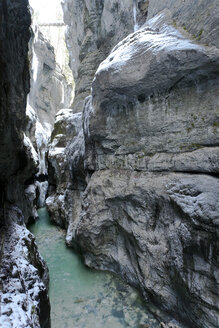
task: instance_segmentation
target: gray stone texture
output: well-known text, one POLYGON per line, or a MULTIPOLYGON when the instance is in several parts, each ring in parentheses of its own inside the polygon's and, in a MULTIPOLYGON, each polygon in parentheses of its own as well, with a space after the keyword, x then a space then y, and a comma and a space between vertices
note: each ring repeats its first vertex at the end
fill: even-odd
MULTIPOLYGON (((112 2, 107 1, 99 2, 98 10, 95 2, 67 0, 64 4, 65 21, 69 26, 67 37, 73 71, 76 76, 76 95, 74 111, 82 111, 83 137, 79 129, 64 149, 62 145, 69 171, 68 184, 74 186, 68 197, 60 198, 59 206, 55 206, 57 223, 59 219, 58 211, 62 210, 62 225, 67 227, 67 244, 80 248, 87 265, 97 269, 114 271, 141 291, 146 301, 153 302, 173 316, 187 327, 218 328, 218 270, 217 266, 219 210, 218 202, 219 102, 219 84, 218 75, 219 53, 217 39, 219 31, 218 18, 218 2, 201 0, 194 3, 190 1, 136 1, 125 4, 128 11, 126 25, 121 25, 123 35, 117 35, 119 20, 112 2), (103 59, 102 53, 91 50, 102 31, 101 18, 105 8, 105 22, 113 21, 112 26, 108 25, 107 30, 112 30, 112 40, 107 33, 100 44, 110 44, 111 52, 97 69, 96 63, 103 59), (143 28, 129 35, 134 30, 134 23, 143 28), (134 21, 134 9, 136 5, 136 21, 134 21), (88 97, 92 79, 91 95, 88 97), (115 47, 114 40, 120 41, 115 47), (80 189, 78 181, 83 181, 80 189), (95 62, 91 57, 95 53, 95 62), (84 147, 84 152, 78 151, 84 147), (128 35, 124 40, 119 39, 128 35)), ((60 174, 58 169, 52 173, 58 178, 60 174)), ((49 205, 51 215, 55 214, 52 205, 49 205)), ((63 177, 58 184, 62 185, 63 177)))
POLYGON ((24 224, 35 215, 33 209, 32 197, 34 192, 29 186, 32 181, 32 176, 36 173, 38 162, 28 138, 24 134, 26 126, 26 98, 29 91, 29 77, 28 44, 30 37, 30 30, 31 18, 28 8, 28 0, 2 0, 0 4, 0 128, 0 276, 0 327, 16 327, 20 324, 24 327, 29 327, 35 322, 37 327, 50 327, 49 316, 49 303, 45 283, 47 279, 43 274, 46 269, 42 260, 39 256, 32 236, 30 236, 24 224), (31 318, 31 308, 37 310, 33 313, 35 319, 31 318))
POLYGON ((31 81, 31 87, 28 99, 29 104, 35 111, 42 125, 46 128, 50 125, 50 130, 53 127, 56 113, 62 108, 71 106, 71 94, 73 85, 68 83, 60 67, 56 61, 54 49, 50 43, 42 33, 36 24, 33 28, 34 37, 33 35, 30 45, 29 56, 32 62, 31 81))
MULTIPOLYGON (((218 162, 214 152, 206 147, 215 147, 219 144, 218 123, 219 110, 218 105, 218 83, 219 51, 214 47, 203 46, 184 38, 179 32, 172 27, 165 24, 166 12, 162 12, 155 22, 150 21, 148 26, 129 36, 116 46, 106 60, 101 63, 95 75, 92 87, 92 108, 89 112, 89 134, 87 138, 92 140, 92 149, 96 156, 91 155, 98 164, 99 156, 103 162, 105 156, 114 154, 115 162, 120 161, 123 168, 126 159, 135 157, 135 160, 145 167, 145 159, 149 158, 150 163, 153 159, 153 155, 162 153, 167 160, 171 158, 170 154, 176 158, 184 158, 184 170, 188 170, 191 165, 186 169, 188 152, 203 148, 205 152, 198 152, 206 155, 206 162, 211 155, 215 159, 211 161, 212 171, 217 170, 218 162), (162 25, 161 30, 157 31, 158 25, 162 25)), ((95 164, 88 158, 88 165, 95 169, 95 164)), ((193 159, 194 171, 200 160, 196 157, 197 165, 193 159)), ((172 166, 172 170, 179 170, 181 166, 177 163, 177 169, 172 166)), ((164 161, 163 166, 169 166, 164 161)), ((191 156, 196 159, 192 152, 191 156)), ((201 171, 205 170, 204 165, 201 171)))
POLYGON ((218 214, 219 210, 217 201, 219 190, 218 179, 207 175, 178 173, 160 173, 125 171, 120 169, 98 171, 93 174, 84 195, 80 219, 75 231, 76 241, 80 246, 87 265, 94 268, 113 271, 121 276, 131 284, 138 287, 147 301, 153 301, 171 314, 185 323, 186 327, 217 327, 218 321, 218 296, 216 287, 218 276, 217 259, 218 227, 219 221, 218 214))
POLYGON ((195 3, 189 0, 167 0, 163 1, 157 0, 149 0, 148 16, 148 20, 153 17, 160 12, 165 9, 169 9, 171 12, 174 24, 178 28, 183 30, 189 33, 193 39, 195 39, 203 44, 214 45, 219 49, 219 36, 218 32, 219 18, 219 4, 217 0, 197 0, 195 3))
POLYGON ((7 225, 0 228, 0 251, 1 249, 0 261, 0 326, 12 328, 31 328, 50 327, 50 320, 49 316, 50 310, 50 306, 48 296, 48 283, 49 279, 47 266, 38 252, 33 236, 26 227, 24 223, 24 219, 22 213, 18 207, 7 203, 5 206, 5 215, 7 218, 7 225))
MULTIPOLYGON (((1 73, 0 84, 0 167, 1 195, 6 194, 10 201, 19 201, 21 205, 25 204, 25 199, 22 195, 24 181, 30 177, 35 170, 33 161, 31 162, 30 154, 25 146, 23 142, 23 133, 25 126, 26 96, 29 90, 29 71, 27 54, 28 48, 28 43, 30 36, 29 30, 30 22, 30 15, 27 10, 27 2, 19 0, 16 5, 11 0, 1 2, 0 7, 0 13, 1 17, 0 24, 0 71, 1 73), (13 195, 9 195, 8 189, 13 185, 15 192, 13 195), (16 19, 13 17, 16 13, 16 19)), ((1 196, 1 199, 5 197, 1 196)))
MULTIPOLYGON (((67 229, 69 226, 70 236, 72 233, 72 224, 79 216, 81 209, 81 194, 84 190, 86 185, 83 161, 84 155, 84 138, 82 126, 82 113, 77 113, 73 114, 71 109, 63 109, 57 113, 53 132, 51 137, 51 141, 49 145, 48 159, 49 187, 49 196, 46 201, 47 208, 51 216, 52 221, 67 229)), ((67 232, 67 237, 72 243, 72 236, 69 237, 67 232)))
POLYGON ((122 1, 112 0, 99 1, 91 0, 79 1, 65 0, 63 4, 64 21, 67 26, 66 41, 70 56, 70 64, 76 84, 75 98, 73 107, 75 112, 79 112, 83 110, 83 102, 85 97, 89 95, 92 81, 95 73, 100 63, 104 60, 111 50, 117 43, 134 30, 133 15, 133 0, 120 0, 122 1))

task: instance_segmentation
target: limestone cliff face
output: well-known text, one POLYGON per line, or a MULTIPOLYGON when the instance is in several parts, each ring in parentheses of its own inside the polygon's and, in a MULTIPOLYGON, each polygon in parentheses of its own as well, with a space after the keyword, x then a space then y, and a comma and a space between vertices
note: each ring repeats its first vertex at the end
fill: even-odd
POLYGON ((42 33, 36 24, 33 28, 34 37, 31 42, 29 55, 32 61, 31 88, 28 100, 30 106, 34 109, 38 116, 40 121, 43 126, 51 131, 54 123, 56 113, 62 108, 71 106, 71 94, 73 86, 67 82, 65 77, 61 69, 56 60, 54 49, 50 43, 42 33))
POLYGON ((26 122, 26 98, 29 91, 29 76, 28 45, 30 34, 31 17, 27 7, 28 3, 24 0, 13 1, 5 0, 0 3, 0 106, 0 226, 0 312, 0 326, 5 327, 17 327, 22 321, 22 327, 29 327, 33 325, 37 327, 49 327, 49 303, 45 284, 47 277, 45 264, 37 252, 33 237, 26 228, 24 223, 34 216, 32 205, 32 193, 29 187, 32 176, 37 170, 38 160, 29 139, 25 134, 26 122))
POLYGON ((86 186, 84 166, 84 136, 82 126, 82 113, 72 113, 72 110, 68 109, 64 109, 57 113, 54 129, 51 138, 51 142, 49 146, 48 158, 49 162, 49 197, 45 200, 52 220, 56 223, 69 230, 69 234, 67 238, 70 244, 72 241, 72 225, 79 216, 81 209, 81 196, 86 186))
POLYGON ((28 96, 28 103, 26 112, 27 116, 27 122, 26 133, 32 143, 39 161, 38 170, 32 185, 31 186, 32 193, 39 197, 35 201, 38 207, 44 206, 48 185, 48 172, 46 156, 48 149, 48 143, 54 124, 56 114, 62 107, 70 107, 72 101, 73 81, 67 81, 67 78, 57 62, 54 48, 42 33, 39 28, 35 23, 32 23, 32 30, 33 34, 30 42, 29 43, 29 57, 31 60, 31 85, 30 92, 28 96))
POLYGON ((152 18, 163 10, 166 9, 170 10, 174 25, 179 29, 180 28, 189 33, 192 38, 206 45, 213 45, 219 48, 218 21, 219 9, 218 2, 213 0, 209 4, 209 0, 197 0, 194 6, 194 3, 188 0, 183 1, 179 0, 167 0, 163 1, 155 0, 150 0, 148 10, 148 19, 152 18))
MULTIPOLYGON (((80 81, 85 81, 81 66, 84 58, 91 58, 86 49, 85 57, 79 55, 83 48, 83 42, 79 43, 74 68, 78 73, 78 86, 75 107, 82 99, 84 104, 82 119, 83 132, 79 129, 63 150, 69 172, 68 197, 59 197, 60 205, 54 205, 54 198, 65 194, 59 169, 63 164, 53 165, 53 177, 60 180, 48 205, 55 221, 67 227, 67 243, 81 248, 87 266, 114 271, 141 290, 146 300, 154 302, 189 327, 217 327, 219 311, 216 285, 218 273, 217 263, 218 237, 218 170, 219 141, 218 120, 219 69, 218 28, 216 24, 218 13, 218 2, 201 0, 194 4, 189 1, 162 1, 150 0, 130 3, 129 11, 135 19, 135 27, 142 25, 135 33, 129 35, 115 46, 109 55, 99 66, 93 78, 91 95, 84 99, 89 90, 81 88, 80 81), (80 189, 75 178, 80 181, 80 189)), ((91 27, 88 13, 81 26, 79 22, 87 7, 86 1, 74 1, 74 15, 71 10, 72 1, 65 2, 68 7, 69 28, 76 26, 77 39, 82 40, 85 34, 91 27)), ((101 25, 92 25, 92 40, 101 35, 101 25)), ((91 59, 89 74, 89 88, 95 64, 91 59)), ((92 3, 88 12, 96 13, 96 6, 92 3)), ((109 1, 103 1, 100 8, 106 7, 109 1)), ((105 18, 110 20, 113 8, 105 18)), ((130 31, 124 28, 124 36, 130 31)), ((72 41, 68 37, 69 49, 72 41)))
POLYGON ((74 111, 79 112, 83 110, 83 102, 85 97, 89 95, 92 81, 96 70, 101 62, 104 60, 114 46, 121 40, 130 33, 134 31, 133 0, 123 0, 119 1, 115 0, 95 1, 78 1, 66 0, 63 4, 64 20, 67 27, 66 39, 68 48, 70 55, 70 65, 72 69, 74 78, 76 82, 76 91, 74 103, 74 111))
POLYGON ((65 111, 60 115, 58 114, 51 140, 51 144, 48 156, 49 162, 50 196, 56 198, 49 198, 48 203, 50 213, 56 213, 53 217, 54 221, 61 223, 65 226, 66 217, 72 217, 69 212, 73 206, 76 218, 81 208, 80 196, 86 185, 86 173, 84 170, 83 158, 84 152, 84 138, 82 129, 82 113, 78 116, 72 114, 78 112, 82 112, 85 104, 85 98, 89 95, 92 82, 95 73, 102 60, 104 60, 111 50, 117 43, 134 30, 137 18, 137 12, 142 17, 141 11, 137 9, 137 2, 131 0, 127 1, 74 1, 68 0, 63 2, 63 6, 64 20, 67 26, 66 41, 70 57, 70 64, 76 84, 75 98, 72 111, 65 111), (77 196, 67 196, 68 193, 72 194, 72 190, 76 191, 77 196), (70 121, 73 125, 71 130, 69 126, 70 121), (134 8, 136 11, 136 16, 134 19, 134 8), (50 212, 50 206, 52 206, 52 210, 50 212))
POLYGON ((0 165, 1 199, 7 198, 9 201, 19 203, 25 213, 27 219, 29 214, 25 204, 24 186, 25 182, 35 171, 35 163, 27 144, 24 143, 25 115, 26 103, 26 96, 29 91, 29 70, 27 54, 28 49, 30 17, 26 10, 24 1, 19 1, 16 12, 17 16, 17 21, 13 19, 13 14, 14 6, 12 1, 1 2, 1 37, 0 41, 1 51, 0 65, 1 75, 0 100, 1 98, 0 117, 0 165), (21 14, 24 9, 25 15, 21 14))

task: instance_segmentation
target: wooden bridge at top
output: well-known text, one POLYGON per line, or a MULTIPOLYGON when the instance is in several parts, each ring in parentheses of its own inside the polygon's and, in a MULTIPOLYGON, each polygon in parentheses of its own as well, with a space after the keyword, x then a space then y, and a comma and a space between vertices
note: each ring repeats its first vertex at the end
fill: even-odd
POLYGON ((40 23, 39 22, 38 26, 44 26, 42 27, 47 26, 53 26, 51 27, 55 26, 53 27, 62 26, 67 26, 62 22, 50 22, 46 23, 48 22, 42 23, 44 22, 40 23))

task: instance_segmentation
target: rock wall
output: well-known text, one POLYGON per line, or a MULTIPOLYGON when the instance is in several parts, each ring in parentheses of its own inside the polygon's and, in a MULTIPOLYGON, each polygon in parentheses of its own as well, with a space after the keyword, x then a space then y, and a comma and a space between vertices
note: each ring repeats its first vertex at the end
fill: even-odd
POLYGON ((34 327, 38 328, 43 327, 50 327, 50 305, 47 292, 48 282, 48 270, 45 263, 38 252, 33 236, 27 229, 24 224, 24 219, 21 211, 17 206, 6 203, 4 213, 8 223, 0 229, 0 245, 1 249, 0 266, 0 276, 1 280, 0 289, 0 326, 14 328, 23 327, 34 327))
POLYGON ((82 126, 82 113, 75 113, 73 114, 71 109, 64 109, 57 113, 54 129, 51 138, 48 155, 49 167, 49 196, 46 200, 46 204, 52 219, 55 223, 69 230, 69 234, 67 231, 67 240, 71 245, 72 241, 72 226, 77 218, 78 218, 81 210, 81 197, 86 185, 86 175, 84 169, 84 136, 82 126))
POLYGON ((44 128, 52 130, 54 123, 56 113, 62 108, 71 106, 73 85, 68 83, 61 69, 56 60, 54 49, 50 43, 42 33, 37 25, 33 25, 33 31, 34 35, 31 41, 29 55, 32 62, 31 88, 28 99, 29 104, 35 111, 38 116, 40 121, 44 128))
MULTIPOLYGON (((38 208, 44 206, 48 187, 48 168, 46 155, 48 150, 48 144, 54 124, 56 113, 63 107, 70 107, 72 101, 73 89, 73 79, 69 79, 60 67, 57 61, 54 48, 42 33, 38 26, 32 21, 32 37, 29 43, 29 57, 31 61, 31 85, 30 92, 28 96, 28 103, 26 112, 27 116, 27 122, 26 133, 32 143, 39 161, 37 174, 36 174, 31 187, 34 191, 37 199, 35 202, 38 208)), ((56 34, 58 32, 53 30, 56 34)), ((55 34, 54 38, 58 36, 55 34)))
POLYGON ((123 0, 119 1, 115 0, 87 1, 79 1, 65 0, 63 3, 64 21, 67 26, 66 41, 70 56, 70 64, 76 84, 75 98, 73 107, 75 112, 81 112, 83 109, 83 102, 85 97, 89 95, 92 81, 95 73, 99 65, 106 57, 114 46, 121 40, 130 33, 134 31, 134 18, 133 9, 136 5, 135 1, 131 0, 123 0))
POLYGON ((5 1, 1 3, 1 34, 0 38, 1 54, 0 64, 1 78, 0 97, 1 101, 0 112, 0 170, 1 192, 1 200, 6 198, 11 202, 19 203, 27 219, 30 214, 28 209, 25 205, 26 203, 24 193, 24 182, 35 172, 35 160, 31 154, 30 148, 24 142, 25 118, 26 96, 29 91, 29 70, 27 54, 28 49, 30 17, 26 10, 24 1, 19 1, 16 11, 17 17, 17 22, 13 17, 14 6, 12 1, 5 1), (22 10, 26 13, 22 16, 22 10))
POLYGON ((0 106, 0 227, 0 312, 0 326, 5 327, 19 327, 17 326, 28 327, 32 325, 36 327, 50 327, 49 316, 49 303, 45 284, 46 278, 46 268, 36 249, 32 236, 23 224, 36 215, 33 209, 33 195, 29 184, 37 170, 38 159, 29 138, 25 135, 26 125, 26 100, 29 89, 29 75, 28 44, 30 37, 30 30, 31 18, 28 9, 28 2, 24 0, 13 1, 5 0, 0 3, 0 106))
POLYGON ((190 34, 191 38, 201 42, 202 44, 209 45, 213 45, 219 47, 218 25, 218 21, 219 9, 218 2, 214 0, 210 2, 206 0, 197 0, 194 6, 194 3, 188 0, 183 1, 177 0, 167 0, 163 1, 155 0, 149 0, 148 17, 149 19, 153 17, 166 8, 171 12, 173 23, 179 29, 181 29, 190 34))
POLYGON ((112 47, 116 45, 119 41, 133 31, 135 23, 133 10, 136 9, 136 13, 141 16, 137 6, 137 2, 130 1, 75 1, 67 0, 62 3, 65 23, 67 26, 66 41, 70 57, 70 64, 76 84, 76 88, 73 109, 58 113, 51 139, 50 149, 48 154, 49 166, 50 197, 47 202, 49 211, 52 216, 54 221, 66 227, 66 218, 77 217, 81 209, 80 195, 84 191, 86 184, 86 174, 84 170, 83 158, 84 152, 84 141, 83 132, 79 130, 82 126, 82 114, 74 115, 74 113, 82 112, 85 102, 85 98, 89 95, 92 82, 95 73, 101 61, 105 59, 112 47), (76 215, 70 214, 72 206, 76 215), (74 189, 76 195, 72 195, 73 191, 74 189), (79 167, 77 161, 80 163, 79 167))
MULTIPOLYGON (((49 160, 53 168, 51 174, 55 187, 47 203, 55 222, 67 228, 67 244, 80 248, 88 266, 113 271, 141 290, 146 301, 153 302, 188 327, 218 327, 218 295, 216 287, 218 272, 217 263, 218 237, 218 199, 219 109, 218 105, 219 75, 218 23, 218 2, 201 0, 194 4, 189 1, 133 1, 125 5, 128 10, 126 25, 120 25, 123 30, 116 33, 122 11, 118 11, 107 1, 90 3, 70 0, 64 3, 65 22, 69 25, 67 36, 72 68, 76 77, 76 96, 73 111, 80 111, 83 106, 82 123, 83 131, 76 128, 65 143, 64 132, 54 131, 56 146, 62 139, 62 151, 65 161, 65 167, 61 158, 50 153, 49 160), (96 66, 106 53, 97 51, 97 39, 111 46, 135 28, 136 32, 129 35, 115 46, 109 55, 99 66, 95 74, 96 66), (74 27, 75 33, 71 40, 70 33, 74 27), (109 22, 114 22, 105 29, 102 27, 109 22), (91 95, 87 97, 92 81, 91 95), (65 177, 60 174, 60 167, 65 177)), ((62 127, 77 114, 72 114, 62 121, 62 127)), ((116 7, 121 9, 123 1, 116 7)))

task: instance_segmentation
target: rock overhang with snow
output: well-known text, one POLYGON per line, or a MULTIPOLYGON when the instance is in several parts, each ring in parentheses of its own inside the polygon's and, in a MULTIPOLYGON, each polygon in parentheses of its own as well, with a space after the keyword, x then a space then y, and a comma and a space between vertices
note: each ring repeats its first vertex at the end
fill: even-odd
POLYGON ((205 79, 214 79, 218 76, 219 58, 219 50, 214 47, 207 47, 187 38, 171 25, 169 19, 167 24, 164 18, 165 12, 148 21, 146 26, 131 34, 122 41, 114 48, 110 54, 100 65, 95 75, 92 86, 93 104, 98 106, 103 102, 105 104, 115 98, 123 101, 127 98, 122 95, 129 95, 128 99, 137 97, 142 93, 146 97, 157 93, 161 94, 166 93, 177 85, 183 87, 189 84, 201 83, 205 79))

